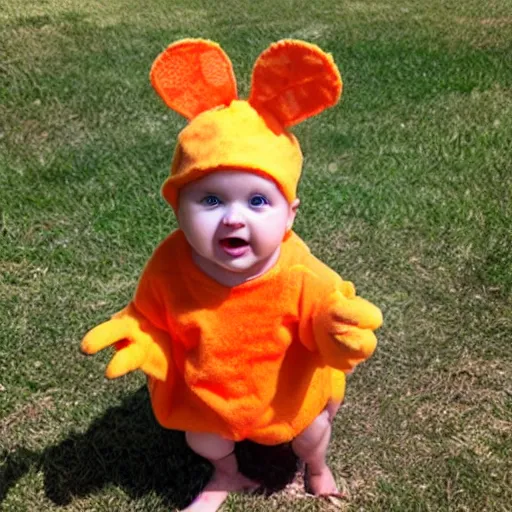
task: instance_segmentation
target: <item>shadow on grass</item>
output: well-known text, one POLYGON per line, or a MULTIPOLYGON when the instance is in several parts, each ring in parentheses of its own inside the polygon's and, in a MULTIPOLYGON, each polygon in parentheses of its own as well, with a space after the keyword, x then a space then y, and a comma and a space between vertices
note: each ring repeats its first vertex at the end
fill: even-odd
MULTIPOLYGON (((205 461, 193 453, 186 445, 183 433, 161 429, 153 418, 146 389, 142 388, 125 399, 120 406, 110 408, 103 416, 94 421, 84 434, 71 434, 67 439, 38 453, 20 447, 15 452, 0 454, 0 505, 5 498, 10 488, 33 468, 44 474, 45 495, 56 505, 63 506, 70 504, 75 497, 83 497, 97 493, 105 487, 112 485, 120 488, 133 499, 141 498, 148 494, 158 494, 166 506, 182 508, 188 504, 203 486, 211 475, 211 469, 205 461)), ((249 442, 237 443, 236 452, 243 472, 261 482, 264 494, 270 494, 284 488, 294 477, 297 467, 297 461, 289 446, 264 447, 249 442)))

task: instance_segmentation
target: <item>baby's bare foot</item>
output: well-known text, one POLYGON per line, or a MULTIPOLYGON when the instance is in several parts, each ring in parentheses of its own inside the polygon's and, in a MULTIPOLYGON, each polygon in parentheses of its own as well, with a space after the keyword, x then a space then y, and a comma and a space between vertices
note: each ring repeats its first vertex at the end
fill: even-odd
POLYGON ((259 487, 258 483, 246 477, 239 472, 234 475, 216 471, 211 479, 201 492, 187 508, 182 510, 182 512, 216 512, 227 498, 230 492, 251 491, 259 487))
POLYGON ((341 494, 338 490, 337 485, 330 469, 325 465, 320 470, 313 472, 307 465, 306 468, 305 475, 307 492, 310 492, 316 496, 337 496, 341 497, 341 494))

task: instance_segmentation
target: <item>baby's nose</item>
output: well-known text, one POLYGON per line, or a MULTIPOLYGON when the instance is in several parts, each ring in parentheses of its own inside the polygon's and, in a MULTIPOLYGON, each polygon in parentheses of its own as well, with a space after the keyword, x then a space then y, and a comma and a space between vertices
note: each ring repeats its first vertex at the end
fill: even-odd
POLYGON ((243 216, 239 210, 236 206, 230 206, 226 211, 224 216, 222 220, 223 224, 226 226, 237 228, 245 226, 245 222, 243 216))

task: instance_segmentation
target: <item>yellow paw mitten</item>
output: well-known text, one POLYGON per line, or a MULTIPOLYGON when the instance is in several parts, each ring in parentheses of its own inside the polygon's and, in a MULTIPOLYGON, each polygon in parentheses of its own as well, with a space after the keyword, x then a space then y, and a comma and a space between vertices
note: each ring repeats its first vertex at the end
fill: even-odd
POLYGON ((328 365, 346 372, 352 371, 356 365, 362 362, 371 356, 376 348, 377 340, 373 331, 382 326, 382 313, 378 308, 366 300, 349 292, 344 294, 340 291, 334 291, 326 298, 318 308, 313 319, 313 328, 316 344, 325 361, 328 365))
POLYGON ((86 354, 94 354, 110 345, 116 347, 116 352, 106 369, 106 376, 111 379, 116 378, 138 369, 155 378, 163 381, 168 378, 170 356, 169 352, 170 342, 169 335, 165 332, 152 326, 149 321, 139 314, 134 306, 131 304, 113 316, 110 320, 99 325, 88 332, 81 343, 81 350, 86 354))

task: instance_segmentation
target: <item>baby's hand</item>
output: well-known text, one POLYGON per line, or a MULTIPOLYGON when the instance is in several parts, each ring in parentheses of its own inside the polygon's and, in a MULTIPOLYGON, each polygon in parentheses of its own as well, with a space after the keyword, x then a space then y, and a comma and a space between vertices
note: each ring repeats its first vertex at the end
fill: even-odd
POLYGON ((170 345, 169 336, 163 331, 152 327, 137 311, 132 304, 112 317, 112 319, 99 325, 88 332, 82 341, 80 349, 86 354, 93 354, 109 346, 114 346, 117 351, 108 365, 106 371, 106 376, 111 379, 119 377, 134 370, 140 369, 158 380, 166 380, 169 367, 168 351, 170 345))
POLYGON ((348 372, 352 371, 356 365, 365 360, 374 352, 377 341, 373 331, 382 325, 382 314, 378 308, 366 300, 354 295, 347 297, 339 291, 335 291, 328 296, 315 316, 313 325, 316 341, 320 351, 329 365, 348 372))

